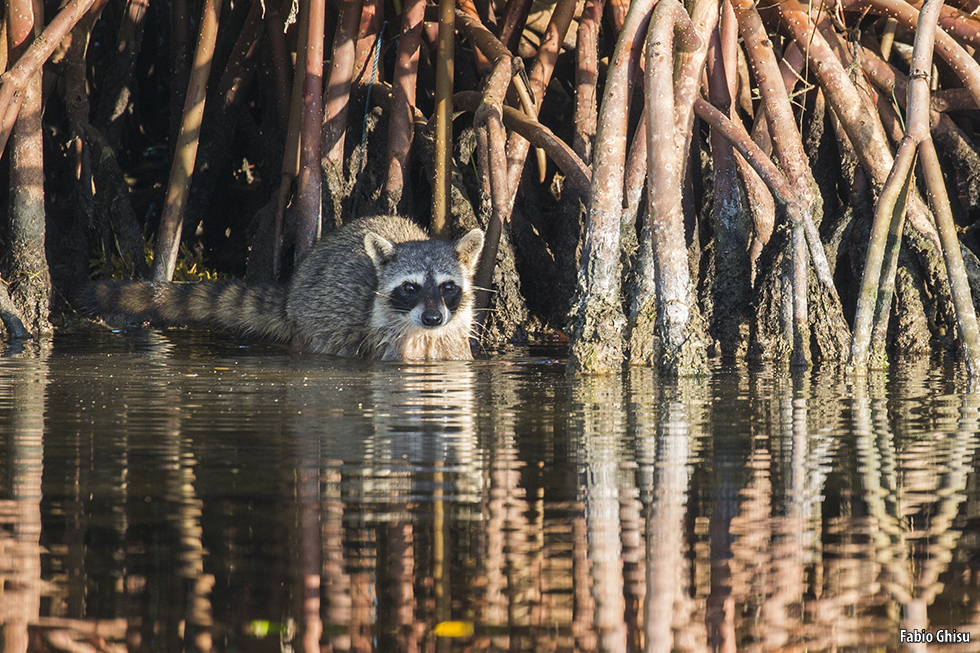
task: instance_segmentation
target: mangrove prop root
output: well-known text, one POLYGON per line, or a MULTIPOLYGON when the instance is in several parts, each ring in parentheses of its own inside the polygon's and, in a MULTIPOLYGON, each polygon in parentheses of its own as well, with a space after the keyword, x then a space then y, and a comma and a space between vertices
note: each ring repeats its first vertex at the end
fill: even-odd
POLYGON ((577 38, 575 84, 576 91, 575 95, 574 128, 572 143, 572 148, 586 164, 590 164, 597 119, 596 83, 598 75, 597 50, 597 41, 600 21, 604 4, 603 0, 588 0, 579 23, 577 38))
MULTIPOLYGON (((538 51, 527 73, 529 94, 533 99, 535 106, 534 113, 528 116, 536 119, 551 77, 558 54, 572 19, 576 3, 574 0, 559 0, 549 22, 545 39, 538 51)), ((521 173, 523 169, 529 146, 528 140, 520 134, 512 132, 507 141, 508 179, 511 197, 516 194, 521 173)), ((542 178, 545 171, 541 169, 542 178)), ((542 165, 539 156, 539 167, 542 165)), ((543 152, 539 147, 538 152, 543 152)), ((513 199, 509 202, 513 205, 513 199)))
POLYGON ((438 49, 436 68, 434 132, 435 142, 435 161, 432 218, 430 230, 434 236, 444 238, 448 236, 449 203, 452 163, 452 128, 454 64, 455 40, 454 35, 456 15, 453 0, 440 0, 439 5, 438 49))
POLYGON ((205 0, 202 10, 200 29, 193 67, 186 94, 182 121, 170 173, 167 194, 160 223, 151 275, 155 281, 170 281, 173 276, 180 242, 186 203, 197 154, 204 111, 207 82, 214 54, 221 4, 218 0, 205 0))
MULTIPOLYGON (((42 119, 41 70, 29 75, 24 84, 20 109, 13 124, 10 143, 9 201, 7 233, 11 245, 0 263, 0 274, 10 281, 12 298, 29 330, 38 335, 51 331, 48 312, 51 290, 48 263, 45 248, 46 227, 44 193, 44 158, 42 119)), ((35 13, 35 7, 30 1, 8 0, 6 7, 10 53, 13 58, 27 49, 26 57, 33 46, 27 46, 30 37, 36 34, 44 17, 35 13)))
MULTIPOLYGON (((765 105, 765 114, 775 153, 781 163, 790 186, 796 190, 801 206, 798 217, 802 220, 812 219, 815 204, 812 189, 815 185, 799 132, 796 128, 794 116, 768 34, 764 27, 756 5, 750 0, 732 0, 746 52, 765 105)), ((808 339, 804 332, 807 327, 805 316, 807 312, 806 305, 805 261, 797 261, 790 266, 792 282, 792 311, 781 312, 786 321, 779 331, 793 343, 793 361, 805 363, 809 361, 808 339)), ((806 256, 804 226, 799 223, 792 228, 798 232, 790 241, 793 257, 799 259, 806 256)), ((810 229, 811 241, 814 229, 810 229)))
POLYGON ((385 185, 388 205, 393 208, 398 205, 406 188, 405 179, 414 133, 414 115, 417 75, 421 40, 422 21, 424 17, 425 0, 410 0, 405 4, 401 33, 399 37, 395 70, 392 86, 392 106, 389 118, 387 166, 385 185))
MULTIPOLYGON (((94 0, 71 0, 56 16, 26 50, 13 50, 20 55, 13 67, 0 77, 0 111, 2 115, 0 122, 0 152, 3 152, 18 114, 26 85, 75 25, 92 7, 94 0)), ((12 45, 16 45, 16 37, 12 37, 12 45)), ((17 4, 8 2, 8 9, 17 4)), ((8 11, 8 16, 14 16, 8 11)))
MULTIPOLYGON (((313 105, 320 96, 318 88, 308 97, 305 92, 307 44, 309 33, 309 2, 300 6, 296 59, 290 96, 286 137, 280 172, 280 181, 276 199, 276 208, 273 220, 273 229, 271 263, 271 278, 279 280, 282 268, 282 256, 285 245, 286 211, 293 180, 299 176, 301 158, 305 155, 302 149, 302 132, 305 126, 307 100, 313 105)), ((321 210, 319 175, 314 178, 305 177, 302 184, 298 184, 296 202, 302 208, 301 215, 311 211, 318 217, 321 210)), ((305 153, 307 165, 314 165, 319 158, 319 139, 309 136, 306 144, 314 144, 305 153)), ((309 120, 314 130, 316 122, 315 106, 311 106, 309 120)))
POLYGON ((622 367, 624 349, 623 334, 626 322, 619 299, 621 287, 619 252, 623 189, 623 171, 626 158, 627 108, 631 74, 630 53, 642 45, 653 8, 653 0, 639 0, 632 3, 612 56, 601 105, 594 151, 592 186, 579 273, 579 294, 574 308, 573 329, 569 354, 569 366, 572 370, 595 373, 617 373, 622 367))
POLYGON ((652 244, 651 259, 642 259, 638 275, 654 277, 655 297, 638 298, 638 314, 655 313, 653 333, 642 327, 650 322, 634 324, 631 333, 631 363, 658 363, 668 371, 688 373, 700 371, 703 365, 703 340, 692 333, 692 329, 700 324, 687 255, 681 192, 685 153, 680 147, 684 142, 675 129, 674 40, 679 41, 681 49, 696 50, 700 48, 700 40, 688 15, 676 0, 659 0, 652 17, 646 44, 645 69, 648 169, 659 173, 648 175, 648 212, 641 236, 643 240, 650 239, 652 244), (654 349, 642 343, 655 337, 660 341, 660 360, 637 359, 637 353, 654 349), (656 271, 649 269, 649 262, 656 271))
MULTIPOLYGON (((306 134, 312 139, 319 136, 321 142, 319 156, 325 183, 326 196, 324 200, 330 213, 325 217, 331 219, 330 230, 339 227, 343 222, 344 170, 344 159, 348 109, 357 56, 358 31, 363 3, 359 0, 341 3, 332 46, 329 74, 322 89, 322 127, 315 126, 313 113, 321 108, 309 106, 304 129, 304 162, 301 166, 300 177, 306 176, 306 134)), ((322 82, 322 63, 312 66, 309 59, 313 54, 313 47, 307 58, 307 84, 319 87, 322 82), (316 75, 319 79, 314 82, 314 70, 317 66, 321 71, 316 75)), ((318 22, 323 22, 323 0, 315 0, 316 4, 311 16, 318 16, 318 22)), ((303 247, 310 234, 304 233, 303 247)), ((318 221, 316 226, 319 231, 324 228, 318 221)), ((304 215, 301 219, 313 221, 309 216, 304 215)), ((320 199, 319 193, 310 192, 315 196, 320 199)), ((319 57, 324 56, 318 46, 319 57)), ((313 240, 320 235, 318 230, 313 240)), ((311 28, 310 36, 312 41, 313 33, 311 28)), ((316 215, 322 215, 322 208, 316 215)), ((320 35, 322 41, 322 25, 320 35)))
MULTIPOLYGON (((746 207, 743 203, 738 184, 738 166, 734 149, 717 130, 712 129, 710 136, 714 196, 712 206, 712 225, 715 233, 714 274, 711 290, 710 330, 719 343, 724 354, 735 355, 747 346, 743 325, 747 321, 751 291, 751 279, 748 241, 750 232, 746 207)), ((707 60, 709 95, 712 104, 724 115, 730 117, 736 82, 735 62, 737 57, 737 26, 729 3, 724 3, 725 11, 718 30, 711 34, 707 60)))
POLYGON ((919 17, 908 85, 908 112, 906 133, 876 208, 875 216, 855 322, 854 338, 851 350, 851 364, 858 370, 865 370, 869 363, 869 347, 873 320, 878 322, 877 330, 883 332, 888 319, 906 198, 912 181, 911 169, 915 158, 915 151, 919 153, 942 247, 964 355, 972 376, 980 372, 980 334, 944 182, 929 129, 930 105, 929 83, 937 20, 942 4, 936 0, 927 0, 919 17))
MULTIPOLYGON (((336 104, 345 104, 345 99, 335 101, 335 95, 342 95, 341 90, 329 91, 323 88, 323 54, 322 45, 325 29, 323 13, 324 5, 323 0, 311 0, 305 20, 306 48, 302 73, 302 106, 298 145, 297 199, 298 217, 295 229, 295 245, 294 260, 298 263, 309 251, 322 230, 322 185, 321 168, 333 143, 331 139, 339 138, 335 131, 326 127, 335 123, 330 119, 338 109, 336 104)), ((349 78, 353 46, 344 37, 351 21, 343 12, 351 10, 350 3, 343 3, 337 25, 337 38, 342 38, 342 47, 336 47, 331 64, 330 82, 340 82, 344 77, 342 66, 346 65, 347 77, 349 78)))
MULTIPOLYGON (((141 0, 128 1, 118 29, 98 23, 98 4, 78 23, 88 0, 66 0, 65 8, 34 43, 35 25, 11 26, 18 37, 0 86, 0 138, 26 106, 26 80, 53 52, 51 34, 76 23, 70 44, 56 51, 45 71, 59 75, 66 109, 43 113, 52 159, 29 164, 8 154, 16 182, 8 193, 29 242, 53 247, 57 285, 82 277, 94 243, 106 254, 125 251, 126 269, 139 269, 145 231, 163 205, 157 265, 163 267, 180 238, 181 192, 194 189, 185 211, 197 228, 183 239, 226 271, 287 279, 290 251, 300 258, 322 231, 351 217, 347 208, 359 206, 432 219, 435 236, 482 223, 488 234, 478 279, 484 344, 491 346, 524 330, 524 305, 570 337, 570 370, 620 373, 625 358, 668 371, 695 371, 703 364, 704 320, 726 356, 760 355, 800 364, 849 356, 861 367, 882 365, 884 345, 916 353, 928 342, 963 352, 972 375, 980 365, 972 296, 980 287, 980 265, 971 249, 980 246, 975 153, 968 126, 980 98, 980 66, 963 50, 980 42, 978 27, 963 1, 954 9, 887 0, 842 0, 832 11, 792 0, 759 8, 750 0, 731 3, 609 0, 557 0, 528 28, 528 0, 443 2, 426 16, 424 1, 300 2, 297 26, 288 0, 239 8, 231 22, 248 17, 240 34, 226 31, 215 49, 227 64, 199 129, 171 103, 197 107, 189 57, 210 49, 186 47, 187 2, 176 0, 168 16, 141 0), (906 99, 933 69, 917 61, 908 79, 880 58, 878 40, 893 52, 917 30, 917 46, 946 60, 938 91, 906 99), (142 30, 172 38, 163 62, 140 45, 142 30), (24 176, 32 166, 43 172, 51 209, 72 202, 72 210, 43 213, 39 183, 24 176), (205 209, 218 196, 231 199, 246 219, 232 220, 205 209), (529 147, 540 148, 555 164, 523 175, 529 147), (370 142, 355 180, 344 157, 359 141, 370 142), (370 117, 349 110, 374 79, 370 117), (396 20, 405 31, 380 43, 381 23, 396 20), (840 298, 856 309, 854 338, 844 323, 840 298), (164 142, 175 144, 174 170, 167 186, 164 142), (885 334, 888 323, 908 325, 916 334, 885 334), (940 24, 927 46, 921 19, 940 24), (253 71, 264 86, 256 93, 243 93, 253 71), (911 180, 927 181, 931 211, 911 180), (169 104, 158 82, 169 76, 174 87, 169 104), (929 127, 942 149, 942 166, 933 156, 929 127), (435 160, 443 161, 433 186, 426 186, 435 160), (117 35, 96 40, 86 53, 89 33, 117 35), (880 193, 875 221, 864 217, 880 193), (297 65, 289 101, 289 64, 297 65), (908 106, 908 135, 899 114, 908 106), (944 147, 947 136, 967 147, 944 147), (850 38, 860 20, 862 41, 850 38)), ((36 290, 48 283, 7 227, 2 271, 28 333, 48 307, 36 290)))

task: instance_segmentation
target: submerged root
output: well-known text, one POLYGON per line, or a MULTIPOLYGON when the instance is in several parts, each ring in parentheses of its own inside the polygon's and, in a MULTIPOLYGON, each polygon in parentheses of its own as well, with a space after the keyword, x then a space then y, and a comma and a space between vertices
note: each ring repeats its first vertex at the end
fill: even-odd
POLYGON ((824 287, 811 270, 808 281, 809 324, 811 335, 811 349, 813 353, 814 362, 824 363, 845 361, 849 353, 851 334, 835 289, 824 287))
POLYGON ((915 268, 920 271, 924 290, 920 295, 924 301, 924 314, 928 316, 933 345, 937 351, 945 352, 957 349, 956 319, 949 282, 946 273, 946 268, 941 254, 930 239, 911 229, 906 229, 905 237, 909 247, 909 254, 914 257, 915 268))
POLYGON ((927 294, 923 279, 916 269, 906 261, 901 262, 896 272, 895 304, 889 328, 890 333, 894 334, 892 348, 895 358, 900 359, 923 356, 928 356, 931 352, 931 335, 926 310, 927 294))
POLYGON ((760 260, 760 268, 755 295, 753 302, 755 309, 754 320, 751 324, 750 354, 753 358, 781 363, 789 363, 793 352, 792 289, 788 262, 785 252, 787 240, 784 229, 777 229, 770 244, 770 250, 760 260))
POLYGON ((495 292, 491 295, 490 308, 484 324, 482 335, 482 343, 489 348, 498 347, 507 343, 525 343, 528 338, 526 330, 529 317, 527 307, 521 289, 520 280, 515 263, 514 250, 511 244, 509 228, 503 230, 497 252, 497 261, 494 271, 493 284, 495 292))
POLYGON ((689 310, 687 323, 681 331, 681 338, 675 338, 676 342, 670 342, 663 334, 668 330, 662 321, 666 319, 662 313, 658 324, 657 317, 658 310, 652 306, 648 306, 639 312, 631 322, 629 333, 629 361, 631 365, 655 366, 667 374, 683 376, 704 373, 706 364, 706 333, 703 320, 697 310, 689 310))
POLYGON ((730 256, 725 259, 732 269, 722 269, 721 261, 712 248, 707 251, 708 261, 701 301, 704 308, 705 319, 709 326, 708 333, 715 344, 718 354, 725 358, 744 358, 748 351, 750 335, 750 322, 752 313, 751 300, 751 265, 747 254, 743 259, 730 256))
POLYGON ((582 302, 580 312, 573 318, 572 331, 575 336, 569 349, 569 369, 574 372, 606 374, 611 373, 619 373, 622 369, 625 347, 623 336, 626 325, 626 319, 618 303, 612 305, 594 300, 590 302, 582 302))
MULTIPOLYGON (((755 309, 754 320, 751 324, 751 343, 750 352, 755 358, 786 364, 808 364, 839 363, 847 359, 850 343, 850 331, 835 289, 822 286, 812 269, 808 273, 807 305, 808 309, 806 324, 795 324, 792 312, 792 289, 787 248, 779 243, 776 245, 762 267, 754 301, 755 309)), ((785 230, 779 230, 778 240, 787 243, 785 230)))

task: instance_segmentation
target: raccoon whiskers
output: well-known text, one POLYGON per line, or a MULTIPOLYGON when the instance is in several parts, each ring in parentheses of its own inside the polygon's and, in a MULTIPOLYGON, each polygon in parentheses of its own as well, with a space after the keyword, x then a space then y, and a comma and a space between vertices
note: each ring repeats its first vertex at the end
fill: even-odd
POLYGON ((478 347, 480 354, 485 355, 489 352, 484 345, 483 335, 487 330, 486 326, 477 321, 473 321, 468 332, 468 339, 478 347))
POLYGON ((489 314, 497 311, 495 308, 486 307, 484 308, 479 308, 475 307, 472 309, 474 313, 483 314, 489 314))
POLYGON ((469 331, 468 336, 471 340, 475 340, 482 343, 482 335, 481 331, 485 331, 485 327, 481 325, 474 324, 469 331))

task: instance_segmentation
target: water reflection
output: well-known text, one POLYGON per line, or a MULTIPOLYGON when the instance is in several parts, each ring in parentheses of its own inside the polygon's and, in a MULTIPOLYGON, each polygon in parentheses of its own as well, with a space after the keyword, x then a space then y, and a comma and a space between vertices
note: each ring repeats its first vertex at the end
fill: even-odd
POLYGON ((20 408, 11 416, 9 434, 6 438, 5 500, 0 501, 0 576, 4 582, 0 594, 0 618, 3 622, 4 649, 15 651, 28 649, 28 625, 39 621, 42 585, 40 536, 42 532, 41 510, 43 462, 43 436, 46 375, 43 363, 48 353, 45 348, 34 353, 42 364, 19 366, 16 377, 4 392, 5 400, 20 408))
POLYGON ((957 372, 920 365, 859 381, 820 371, 794 378, 766 369, 719 369, 707 378, 667 381, 643 368, 620 377, 568 378, 560 361, 520 355, 466 364, 398 365, 294 357, 281 350, 180 333, 70 335, 0 358, 0 629, 4 650, 373 651, 619 651, 932 650, 956 630, 955 651, 980 650, 978 446, 980 401, 957 372))
MULTIPOLYGON (((285 436, 291 445, 299 512, 297 540, 301 543, 302 572, 299 582, 304 590, 301 630, 302 650, 319 650, 321 641, 338 650, 371 650, 375 636, 392 635, 400 650, 418 650, 425 626, 415 621, 414 552, 415 521, 431 531, 431 598, 438 623, 451 619, 447 565, 448 512, 455 521, 477 520, 484 485, 476 434, 475 373, 471 365, 451 363, 443 365, 370 366, 354 378, 344 378, 325 406, 324 385, 309 376, 289 393, 289 405, 304 407, 286 421, 285 436), (389 546, 390 559, 378 559, 382 544, 389 546), (375 630, 378 623, 391 625, 386 634, 375 630)), ((333 374, 319 378, 335 382, 333 374)))

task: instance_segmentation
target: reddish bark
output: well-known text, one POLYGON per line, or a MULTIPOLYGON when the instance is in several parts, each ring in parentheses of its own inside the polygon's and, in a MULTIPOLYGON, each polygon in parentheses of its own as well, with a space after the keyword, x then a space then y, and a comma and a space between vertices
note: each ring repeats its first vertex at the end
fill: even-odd
MULTIPOLYGON (((330 71, 323 89, 322 106, 322 165, 327 174, 343 174, 344 142, 346 130, 346 118, 356 57, 356 47, 362 4, 360 0, 340 3, 339 12, 330 61, 330 71)), ((307 79, 318 68, 322 79, 322 62, 313 65, 310 61, 316 44, 311 30, 308 41, 310 49, 307 58, 307 79)), ((318 0, 314 13, 322 6, 322 0, 318 0)), ((322 45, 320 50, 322 58, 322 45)))
MULTIPOLYGON (((939 26, 949 35, 973 45, 973 47, 980 46, 980 24, 974 14, 962 11, 953 7, 943 6, 939 18, 939 26)), ((911 5, 921 12, 924 2, 916 2, 911 5)))
POLYGON ((392 104, 388 130, 387 174, 385 184, 385 192, 388 197, 387 203, 392 209, 398 205, 406 188, 405 179, 414 133, 414 114, 421 31, 425 8, 425 0, 409 0, 404 7, 402 27, 399 37, 392 91, 392 104))
MULTIPOLYGON (((334 80, 333 73, 336 61, 331 60, 331 76, 327 89, 323 89, 323 50, 325 6, 323 0, 310 0, 305 26, 306 30, 305 42, 302 110, 299 137, 297 191, 298 220, 295 231, 295 262, 301 261, 319 237, 322 226, 322 196, 321 169, 323 156, 330 158, 328 151, 329 143, 325 121, 329 111, 326 98, 331 92, 329 85, 334 80)), ((334 58, 338 58, 342 55, 335 49, 334 58)), ((340 19, 338 23, 338 33, 344 20, 340 19)))
MULTIPOLYGON (((534 114, 529 116, 535 118, 543 100, 555 63, 574 13, 576 0, 559 0, 556 4, 549 23, 545 37, 528 71, 529 90, 534 100, 534 114)), ((508 179, 510 197, 509 202, 512 207, 529 147, 528 141, 519 134, 511 133, 507 143, 508 179)))
POLYGON ((810 69, 817 78, 831 106, 840 120, 864 167, 878 184, 883 184, 891 164, 891 153, 883 131, 854 85, 847 71, 820 30, 816 30, 802 4, 792 1, 778 5, 782 20, 798 43, 806 50, 810 63, 810 69))
MULTIPOLYGON (((942 30, 936 30, 935 50, 949 65, 960 78, 980 107, 980 64, 975 60, 948 34, 942 30)), ((867 10, 880 15, 894 18, 901 24, 914 29, 918 20, 919 12, 911 5, 901 0, 841 0, 841 8, 859 11, 867 10)))
POLYGON ((532 2, 528 0, 508 0, 502 16, 500 32, 500 40, 512 54, 517 54, 517 50, 532 2))
POLYGON ((448 223, 452 160, 452 130, 455 36, 455 14, 453 0, 439 0, 438 49, 436 68, 435 109, 435 159, 433 191, 433 210, 431 226, 431 232, 434 237, 448 238, 448 223))
POLYGON ((630 0, 610 0, 606 6, 606 16, 612 28, 614 35, 618 36, 624 27, 627 15, 631 5, 630 0))
MULTIPOLYGON (((473 49, 473 56, 478 73, 482 76, 488 75, 491 65, 490 61, 484 53, 478 49, 473 49)), ((472 0, 458 0, 457 7, 464 13, 481 22, 484 22, 480 12, 472 0)))
POLYGON ((577 62, 575 78, 576 91, 575 96, 576 101, 574 118, 575 126, 572 142, 572 148, 587 165, 591 162, 592 148, 596 130, 597 114, 596 87, 598 74, 597 59, 597 41, 604 0, 588 0, 580 20, 577 36, 576 54, 577 62))
POLYGON ((486 228, 486 235, 483 249, 474 279, 474 285, 477 289, 476 308, 479 324, 485 320, 503 225, 509 219, 511 194, 507 176, 506 136, 503 124, 503 103, 514 74, 513 59, 505 47, 478 21, 462 12, 457 12, 456 19, 469 38, 492 60, 493 68, 488 78, 482 100, 474 118, 476 130, 486 130, 486 154, 481 154, 481 161, 487 161, 487 166, 481 173, 490 180, 491 202, 491 216, 486 228))
MULTIPOLYGON (((368 83, 375 71, 373 66, 375 49, 382 21, 383 3, 379 4, 379 0, 363 0, 355 48, 355 60, 352 77, 355 83, 368 83)), ((384 69, 379 67, 377 71, 376 80, 380 80, 384 69)))

